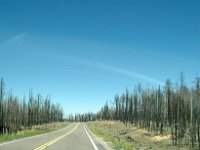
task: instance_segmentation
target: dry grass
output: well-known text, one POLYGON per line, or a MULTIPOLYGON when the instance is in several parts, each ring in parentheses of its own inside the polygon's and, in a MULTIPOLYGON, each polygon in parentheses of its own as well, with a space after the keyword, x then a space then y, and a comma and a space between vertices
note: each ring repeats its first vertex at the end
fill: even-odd
POLYGON ((96 121, 98 122, 93 122, 94 127, 102 131, 103 132, 108 134, 112 136, 118 140, 119 141, 123 141, 129 144, 134 145, 135 149, 142 150, 147 150, 151 149, 156 150, 179 150, 179 149, 183 150, 187 150, 189 149, 187 145, 186 144, 181 146, 173 146, 172 143, 170 134, 167 134, 162 136, 151 133, 144 129, 140 129, 130 124, 126 127, 123 123, 114 121, 96 121))
POLYGON ((68 122, 59 122, 55 123, 52 123, 46 124, 35 126, 34 126, 30 129, 28 129, 24 130, 26 129, 21 130, 16 133, 11 134, 7 134, 0 136, 0 143, 6 142, 14 140, 23 138, 36 135, 42 134, 57 130, 58 129, 64 128, 65 127, 71 123, 68 122))
POLYGON ((162 135, 164 136, 160 135, 159 135, 152 137, 152 141, 153 140, 157 142, 160 142, 166 140, 164 141, 169 140, 171 139, 171 135, 167 134, 169 135, 162 135))

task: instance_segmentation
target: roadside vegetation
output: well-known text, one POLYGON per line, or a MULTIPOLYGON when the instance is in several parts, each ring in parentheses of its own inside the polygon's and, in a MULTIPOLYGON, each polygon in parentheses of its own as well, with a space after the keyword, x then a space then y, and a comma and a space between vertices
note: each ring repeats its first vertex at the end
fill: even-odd
POLYGON ((163 87, 153 88, 143 88, 140 84, 130 93, 128 89, 120 96, 116 95, 114 100, 109 106, 108 101, 96 115, 96 120, 113 120, 122 122, 126 127, 129 124, 133 125, 138 128, 147 130, 150 133, 163 136, 170 135, 171 144, 180 147, 188 147, 194 149, 200 149, 200 77, 197 76, 194 80, 194 87, 187 87, 184 81, 184 76, 182 72, 180 75, 180 83, 174 86, 170 80, 168 79, 163 87))
MULTIPOLYGON (((155 139, 162 137, 163 141, 167 141, 166 143, 170 144, 177 148, 196 149, 200 149, 200 77, 194 78, 193 86, 191 87, 186 86, 184 74, 182 72, 180 75, 180 83, 173 84, 168 78, 166 81, 165 85, 160 86, 157 88, 143 88, 141 84, 138 84, 131 92, 127 89, 123 94, 115 96, 114 100, 105 104, 100 111, 95 114, 91 113, 75 115, 75 120, 88 121, 96 120, 101 121, 115 121, 120 122, 126 127, 124 133, 121 131, 116 131, 119 133, 115 135, 116 139, 121 139, 120 133, 127 136, 131 139, 129 127, 143 130, 148 132, 149 135, 156 136, 155 139)), ((102 123, 100 122, 95 123, 95 128, 100 129, 98 125, 102 123)), ((107 131, 104 128, 100 131, 107 131)), ((110 132, 105 132, 106 134, 110 134, 110 132)), ((109 124, 104 127, 110 126, 109 124)), ((111 129, 115 128, 114 125, 111 129)), ((167 149, 166 147, 162 149, 167 149)), ((134 143, 128 142, 132 144, 134 143)))
POLYGON ((120 140, 118 139, 109 132, 108 133, 107 128, 109 124, 109 123, 104 122, 100 121, 102 122, 96 121, 98 122, 88 122, 87 125, 90 130, 96 135, 99 137, 103 138, 104 141, 108 143, 108 144, 112 149, 119 150, 123 149, 128 150, 134 150, 134 145, 131 143, 125 142, 127 141, 122 139, 120 140), (102 124, 103 125, 103 123, 106 128, 101 128, 102 124))
POLYGON ((56 122, 62 122, 64 121, 63 116, 63 112, 62 107, 58 104, 53 104, 50 99, 49 97, 44 98, 39 94, 35 96, 33 94, 32 90, 29 91, 29 95, 28 100, 25 98, 22 100, 12 94, 12 91, 6 92, 5 89, 5 84, 3 79, 1 79, 0 82, 0 141, 4 141, 4 139, 9 139, 13 138, 20 137, 37 134, 37 132, 40 133, 48 132, 48 130, 53 130, 54 128, 53 126, 48 129, 40 130, 44 127, 48 127, 49 126, 45 124, 50 124, 56 122), (39 126, 38 130, 34 130, 39 126))
POLYGON ((0 143, 6 142, 10 141, 24 138, 37 135, 48 133, 56 130, 61 129, 69 125, 71 123, 67 122, 54 122, 56 123, 52 123, 40 125, 36 125, 34 126, 30 129, 19 131, 16 133, 9 134, 5 134, 1 136, 0 137, 0 143))
POLYGON ((154 134, 145 129, 142 129, 135 126, 129 123, 128 123, 126 127, 122 122, 118 121, 95 121, 91 122, 87 123, 89 129, 95 134, 100 137, 109 144, 112 149, 117 150, 166 150, 179 150, 177 149, 183 150, 187 150, 191 148, 186 144, 178 145, 176 146, 171 144, 171 135, 169 134, 160 135, 154 134))

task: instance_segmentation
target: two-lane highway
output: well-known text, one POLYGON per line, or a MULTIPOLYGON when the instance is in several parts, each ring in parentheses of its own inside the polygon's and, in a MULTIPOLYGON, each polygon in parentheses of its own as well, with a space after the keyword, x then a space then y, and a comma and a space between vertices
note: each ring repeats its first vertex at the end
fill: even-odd
POLYGON ((50 133, 38 136, 36 136, 15 141, 6 143, 0 144, 0 150, 104 150, 105 148, 95 140, 93 140, 93 138, 88 132, 86 128, 84 123, 74 123, 63 129, 50 133))

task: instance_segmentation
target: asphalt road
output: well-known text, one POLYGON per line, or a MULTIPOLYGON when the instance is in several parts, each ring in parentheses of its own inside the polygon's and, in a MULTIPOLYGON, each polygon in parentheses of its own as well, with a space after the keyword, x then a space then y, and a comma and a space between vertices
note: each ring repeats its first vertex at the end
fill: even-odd
POLYGON ((105 150, 105 148, 88 132, 87 127, 85 127, 84 123, 74 123, 63 129, 46 134, 41 135, 23 139, 6 143, 0 144, 0 150, 50 150, 105 150))

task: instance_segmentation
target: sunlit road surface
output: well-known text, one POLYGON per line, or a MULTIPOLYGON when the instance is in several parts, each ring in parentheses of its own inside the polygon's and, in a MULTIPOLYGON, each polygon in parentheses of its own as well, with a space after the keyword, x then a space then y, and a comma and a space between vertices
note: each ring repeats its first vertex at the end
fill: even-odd
POLYGON ((50 133, 42 135, 32 137, 6 143, 0 144, 0 150, 104 150, 103 146, 96 141, 89 133, 84 123, 74 123, 69 126, 63 129, 50 133))

